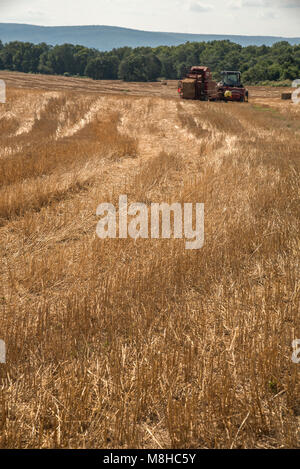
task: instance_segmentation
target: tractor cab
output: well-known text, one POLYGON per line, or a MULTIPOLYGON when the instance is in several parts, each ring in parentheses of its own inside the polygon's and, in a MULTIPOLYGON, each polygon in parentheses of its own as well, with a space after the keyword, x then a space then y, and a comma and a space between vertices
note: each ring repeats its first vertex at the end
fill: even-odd
POLYGON ((221 81, 223 85, 223 86, 234 87, 242 87, 241 80, 241 73, 238 71, 222 71, 221 74, 222 79, 221 81))

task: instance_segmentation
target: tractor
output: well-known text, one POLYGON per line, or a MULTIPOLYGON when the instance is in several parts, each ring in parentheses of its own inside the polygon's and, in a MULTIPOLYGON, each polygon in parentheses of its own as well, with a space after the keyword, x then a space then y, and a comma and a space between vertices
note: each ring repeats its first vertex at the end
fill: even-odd
POLYGON ((243 102, 248 101, 249 94, 247 89, 245 89, 241 82, 241 73, 238 71, 222 71, 221 74, 222 79, 218 84, 218 89, 222 96, 225 101, 232 101, 243 102))

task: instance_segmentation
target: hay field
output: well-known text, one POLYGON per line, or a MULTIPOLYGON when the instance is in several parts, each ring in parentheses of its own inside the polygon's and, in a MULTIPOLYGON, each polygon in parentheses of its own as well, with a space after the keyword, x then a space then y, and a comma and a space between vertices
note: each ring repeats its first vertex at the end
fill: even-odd
POLYGON ((63 89, 49 77, 37 77, 43 83, 22 86, 22 74, 0 74, 7 82, 7 104, 0 104, 0 337, 7 343, 7 363, 0 366, 0 448, 299 448, 300 399, 299 365, 292 362, 292 341, 300 336, 299 306, 299 224, 300 108, 279 100, 272 90, 260 89, 249 104, 185 102, 177 99, 175 85, 134 85, 136 97, 118 89, 119 84, 110 83, 113 92, 99 89, 78 90, 71 79, 56 78, 70 85, 63 89), (130 202, 205 202, 205 246, 197 251, 186 251, 183 240, 100 240, 96 235, 96 208, 102 201, 117 204, 119 194, 127 194, 130 202))

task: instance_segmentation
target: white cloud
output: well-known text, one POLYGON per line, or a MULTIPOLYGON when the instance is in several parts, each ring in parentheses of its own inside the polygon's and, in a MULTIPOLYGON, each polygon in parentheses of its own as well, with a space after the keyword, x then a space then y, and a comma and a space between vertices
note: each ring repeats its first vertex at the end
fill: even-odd
POLYGON ((262 7, 263 5, 263 0, 252 0, 254 1, 248 0, 230 0, 227 2, 227 6, 230 8, 235 9, 241 9, 247 7, 262 7))
POLYGON ((211 6, 198 1, 193 1, 190 5, 189 9, 194 12, 203 13, 211 11, 214 8, 211 6))
POLYGON ((279 2, 282 3, 282 7, 287 8, 300 8, 300 0, 290 0, 283 2, 279 2))
POLYGON ((253 8, 272 9, 277 8, 275 9, 284 8, 300 8, 300 0, 228 0, 227 5, 231 8, 253 8))
POLYGON ((259 12, 258 18, 264 20, 272 20, 278 18, 278 14, 271 10, 267 9, 268 10, 263 10, 259 12))

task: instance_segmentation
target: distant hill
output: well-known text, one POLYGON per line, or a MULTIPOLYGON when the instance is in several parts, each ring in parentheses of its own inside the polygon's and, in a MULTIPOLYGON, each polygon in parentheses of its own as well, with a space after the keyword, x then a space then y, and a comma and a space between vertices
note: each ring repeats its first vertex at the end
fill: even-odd
POLYGON ((176 33, 154 32, 144 31, 118 27, 106 26, 61 26, 49 27, 10 23, 0 23, 0 39, 4 43, 17 40, 24 42, 31 42, 36 44, 43 42, 52 45, 68 43, 73 44, 78 44, 104 51, 119 47, 128 46, 132 47, 145 46, 155 47, 161 45, 178 45, 188 41, 192 42, 196 42, 228 39, 243 46, 252 45, 265 45, 270 46, 274 43, 280 41, 287 41, 291 44, 300 44, 300 38, 291 38, 268 36, 217 35, 207 34, 192 34, 176 33))

